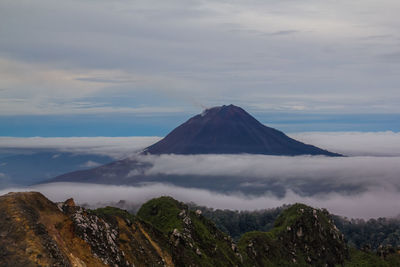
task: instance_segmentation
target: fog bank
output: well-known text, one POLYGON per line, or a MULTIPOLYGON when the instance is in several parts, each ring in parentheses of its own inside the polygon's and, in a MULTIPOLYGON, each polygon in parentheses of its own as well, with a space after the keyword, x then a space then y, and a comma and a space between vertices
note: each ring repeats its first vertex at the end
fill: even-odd
POLYGON ((78 204, 88 204, 93 207, 104 206, 111 202, 117 202, 120 200, 125 200, 135 204, 140 204, 152 198, 166 195, 171 196, 183 202, 193 202, 197 204, 220 209, 245 210, 251 210, 272 208, 280 206, 284 204, 292 204, 298 202, 304 203, 315 207, 328 209, 331 213, 352 218, 361 218, 392 217, 400 214, 400 194, 394 191, 374 189, 358 195, 353 196, 334 193, 311 197, 303 197, 289 191, 284 198, 280 199, 268 194, 263 196, 254 197, 241 194, 220 194, 206 190, 190 188, 184 188, 162 184, 158 184, 146 185, 138 187, 72 183, 55 183, 23 188, 16 188, 0 191, 0 196, 11 191, 38 191, 42 193, 52 201, 63 201, 72 196, 78 204))

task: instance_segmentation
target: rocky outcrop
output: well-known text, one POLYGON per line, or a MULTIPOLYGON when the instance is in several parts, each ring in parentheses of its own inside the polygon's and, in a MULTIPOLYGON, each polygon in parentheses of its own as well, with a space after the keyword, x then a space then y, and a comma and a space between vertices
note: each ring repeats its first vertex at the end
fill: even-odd
POLYGON ((275 223, 275 227, 269 232, 254 232, 246 234, 241 238, 240 243, 249 260, 260 266, 282 264, 294 264, 318 266, 335 266, 343 263, 349 256, 348 249, 343 236, 333 223, 327 211, 316 209, 300 204, 295 204, 283 212, 278 218, 275 223))
POLYGON ((167 239, 173 260, 176 266, 242 266, 242 258, 237 249, 236 245, 231 238, 216 228, 214 224, 202 216, 200 211, 191 211, 188 206, 169 197, 161 197, 150 201, 144 204, 138 212, 138 217, 160 230, 167 239))
POLYGON ((75 205, 73 199, 68 199, 66 202, 57 204, 61 210, 69 216, 73 223, 74 233, 86 242, 90 247, 93 255, 101 260, 104 264, 114 266, 132 266, 128 261, 124 259, 124 253, 119 248, 119 230, 117 225, 109 223, 95 215, 89 213, 84 209, 75 205))

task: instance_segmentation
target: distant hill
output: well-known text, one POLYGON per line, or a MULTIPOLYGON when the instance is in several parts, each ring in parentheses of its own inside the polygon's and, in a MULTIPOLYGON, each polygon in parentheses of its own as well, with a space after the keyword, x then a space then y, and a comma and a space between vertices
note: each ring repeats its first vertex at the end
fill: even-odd
POLYGON ((204 217, 200 210, 192 210, 185 204, 166 196, 150 200, 141 207, 136 216, 118 208, 108 207, 91 210, 76 206, 72 198, 62 203, 53 203, 41 194, 35 192, 8 193, 0 197, 0 266, 157 266, 329 266, 400 266, 400 256, 394 248, 382 249, 376 252, 348 249, 343 234, 336 228, 328 212, 300 204, 293 205, 283 211, 276 220, 273 228, 267 232, 247 232, 236 242, 229 236, 217 229, 213 222, 204 217))
POLYGON ((207 109, 202 113, 191 118, 186 122, 179 126, 161 140, 143 151, 150 154, 241 154, 239 153, 274 155, 286 155, 290 156, 301 155, 311 155, 342 156, 339 154, 327 151, 314 146, 297 141, 289 137, 282 132, 266 126, 262 124, 247 112, 241 108, 233 105, 227 105, 207 109))

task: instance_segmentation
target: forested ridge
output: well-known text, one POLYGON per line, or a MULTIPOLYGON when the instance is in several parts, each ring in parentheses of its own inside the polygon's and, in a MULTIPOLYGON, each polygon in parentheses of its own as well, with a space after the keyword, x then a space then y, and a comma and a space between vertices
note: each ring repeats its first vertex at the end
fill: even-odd
MULTIPOLYGON (((360 249, 370 246, 371 250, 375 250, 382 246, 390 245, 396 247, 400 246, 400 218, 382 218, 365 220, 363 219, 351 219, 335 215, 331 215, 333 220, 338 228, 344 235, 349 245, 360 249)), ((212 220, 217 226, 221 230, 230 235, 233 239, 237 240, 245 233, 251 231, 268 231, 273 228, 274 222, 281 212, 290 206, 286 205, 280 207, 253 211, 223 210, 204 207, 191 204, 191 207, 202 210, 204 216, 212 220)))

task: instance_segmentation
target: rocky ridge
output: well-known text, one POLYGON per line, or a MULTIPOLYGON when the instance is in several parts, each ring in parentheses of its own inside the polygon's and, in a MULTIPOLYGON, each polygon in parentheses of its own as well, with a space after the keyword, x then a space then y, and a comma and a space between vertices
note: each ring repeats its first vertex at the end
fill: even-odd
POLYGON ((242 265, 242 258, 237 249, 236 245, 231 238, 216 228, 214 224, 202 216, 200 210, 194 211, 190 210, 188 206, 169 197, 163 197, 151 200, 143 205, 137 213, 138 217, 148 222, 161 231, 168 240, 171 250, 172 256, 175 261, 177 266, 238 266, 242 265))
POLYGON ((136 216, 120 209, 108 207, 92 210, 79 207, 70 199, 62 203, 53 203, 38 192, 8 193, 0 197, 0 266, 180 266, 400 266, 400 256, 395 248, 383 247, 378 250, 378 255, 372 251, 349 249, 346 244, 345 238, 335 226, 328 212, 300 204, 296 204, 283 211, 276 221, 273 229, 268 232, 249 232, 243 235, 236 244, 231 237, 217 229, 214 223, 205 218, 200 210, 190 210, 188 206, 169 197, 162 197, 151 200, 142 205, 136 216))
POLYGON ((278 218, 272 231, 268 232, 252 232, 244 234, 240 240, 239 245, 246 253, 249 260, 260 266, 270 265, 273 266, 282 264, 282 259, 289 260, 289 263, 296 265, 329 266, 336 266, 336 264, 343 264, 349 257, 348 249, 344 237, 329 218, 329 213, 325 210, 315 209, 302 204, 295 204, 283 212, 278 218))

